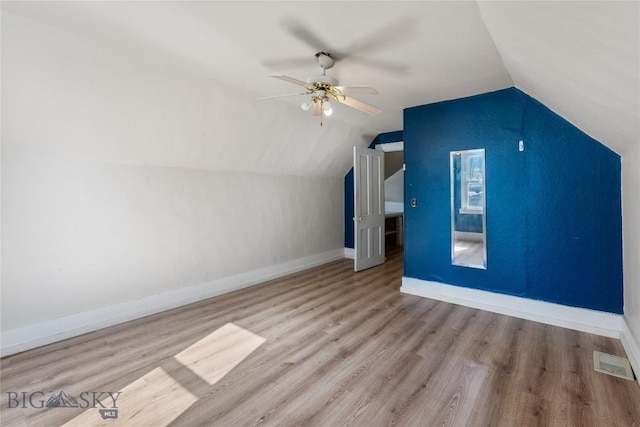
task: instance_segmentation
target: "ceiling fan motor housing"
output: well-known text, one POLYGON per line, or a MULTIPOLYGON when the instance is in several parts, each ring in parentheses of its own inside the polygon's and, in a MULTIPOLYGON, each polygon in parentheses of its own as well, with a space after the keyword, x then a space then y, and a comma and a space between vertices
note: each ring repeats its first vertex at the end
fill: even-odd
POLYGON ((335 62, 334 60, 329 53, 323 52, 318 52, 315 56, 320 67, 324 70, 332 68, 334 66, 335 62))
POLYGON ((315 75, 317 76, 312 76, 307 79, 307 84, 322 83, 334 86, 338 85, 338 80, 332 77, 325 75, 315 75))

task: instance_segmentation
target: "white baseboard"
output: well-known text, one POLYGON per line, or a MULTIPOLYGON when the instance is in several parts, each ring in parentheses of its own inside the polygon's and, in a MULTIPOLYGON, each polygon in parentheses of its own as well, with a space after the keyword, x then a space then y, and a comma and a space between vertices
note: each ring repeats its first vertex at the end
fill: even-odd
POLYGON ((566 328, 619 339, 622 329, 623 319, 622 315, 583 308, 579 308, 480 290, 412 278, 403 277, 402 282, 401 292, 502 314, 566 328))
POLYGON ((355 259, 355 249, 353 248, 344 247, 344 257, 350 259, 355 259))
POLYGON ((144 298, 129 301, 17 328, 1 332, 0 340, 0 357, 6 356, 125 322, 237 290, 313 267, 344 258, 344 250, 338 249, 229 277, 223 278, 193 286, 152 295, 144 298))
POLYGON ((636 340, 627 324, 626 319, 623 319, 622 323, 621 340, 623 347, 625 351, 636 376, 636 379, 640 385, 640 343, 636 340))

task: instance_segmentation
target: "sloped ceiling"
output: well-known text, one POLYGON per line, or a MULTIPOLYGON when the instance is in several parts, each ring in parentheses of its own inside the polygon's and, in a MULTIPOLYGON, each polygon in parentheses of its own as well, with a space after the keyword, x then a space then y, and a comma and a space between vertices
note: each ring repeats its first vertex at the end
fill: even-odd
MULTIPOLYGON (((259 108, 246 108, 249 115, 271 108, 279 118, 259 121, 240 114, 233 124, 242 139, 242 121, 255 123, 251 138, 258 134, 265 139, 259 143, 284 154, 294 143, 299 156, 306 157, 301 148, 307 146, 328 167, 312 173, 338 176, 348 169, 350 148, 380 133, 402 128, 402 110, 407 107, 517 86, 620 154, 640 140, 639 76, 639 15, 637 2, 394 2, 56 2, 2 2, 2 9, 78 34, 145 61, 180 70, 227 87, 244 102, 262 103, 259 108), (344 84, 367 85, 378 88, 378 96, 363 95, 359 98, 383 109, 383 113, 376 118, 340 105, 324 126, 342 129, 329 134, 318 125, 310 126, 311 118, 298 107, 304 98, 294 97, 253 102, 254 97, 296 92, 298 87, 266 76, 271 73, 283 73, 302 80, 319 72, 313 56, 320 49, 349 56, 327 72, 344 84), (333 141, 324 147, 320 142, 328 137, 333 141), (343 133, 344 126, 353 130, 343 133)), ((189 152, 201 152, 203 147, 190 147, 189 152)), ((197 164, 204 169, 215 165, 197 164)), ((210 144, 205 140, 191 144, 210 144)))
POLYGON ((593 137, 620 154, 640 141, 640 3, 636 1, 617 2, 611 1, 569 1, 565 2, 546 1, 542 2, 479 2, 481 14, 504 62, 505 67, 517 87, 538 100, 593 137))

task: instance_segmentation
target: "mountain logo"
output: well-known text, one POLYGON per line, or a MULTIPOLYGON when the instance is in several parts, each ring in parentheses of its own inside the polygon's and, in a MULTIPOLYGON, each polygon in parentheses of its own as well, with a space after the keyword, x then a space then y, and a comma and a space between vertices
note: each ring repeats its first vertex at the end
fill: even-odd
MULTIPOLYGON (((6 408, 10 409, 17 408, 27 409, 28 408, 38 409, 47 408, 81 409, 92 408, 97 409, 103 420, 114 419, 118 418, 118 409, 117 400, 123 392, 105 391, 83 391, 75 395, 68 394, 61 390, 58 393, 50 392, 49 398, 46 399, 47 392, 41 391, 35 391, 31 392, 23 391, 6 391, 6 398, 7 403, 6 408)), ((0 411, 4 409, 0 407, 0 411)))
POLYGON ((45 406, 49 408, 79 408, 80 406, 77 400, 71 395, 67 395, 64 391, 60 391, 59 393, 51 396, 46 402, 45 406))

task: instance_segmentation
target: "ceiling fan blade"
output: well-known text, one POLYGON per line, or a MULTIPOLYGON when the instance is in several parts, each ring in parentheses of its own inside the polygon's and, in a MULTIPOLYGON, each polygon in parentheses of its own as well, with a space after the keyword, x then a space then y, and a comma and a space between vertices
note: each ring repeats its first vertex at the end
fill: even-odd
POLYGON ((357 99, 344 96, 340 96, 336 99, 340 102, 358 110, 367 113, 371 115, 376 115, 382 112, 379 108, 358 100, 357 99))
POLYGON ((342 95, 365 94, 374 95, 378 94, 377 90, 371 87, 367 86, 335 86, 335 88, 339 90, 342 95))
POLYGON ((298 22, 291 18, 289 18, 283 22, 283 26, 296 38, 317 51, 326 51, 329 49, 329 45, 325 41, 321 39, 307 28, 306 28, 298 22))
POLYGON ((391 23, 385 27, 377 29, 364 38, 357 40, 349 45, 345 51, 352 52, 349 56, 355 57, 363 54, 370 53, 382 50, 412 39, 415 33, 415 20, 411 18, 404 18, 391 23))
POLYGON ((303 92, 299 93, 293 93, 278 95, 255 98, 258 100, 262 100, 276 98, 301 95, 306 95, 309 93, 307 92, 303 92))
POLYGON ((285 75, 277 74, 271 74, 268 76, 278 79, 302 86, 306 88, 309 85, 305 82, 285 75))

